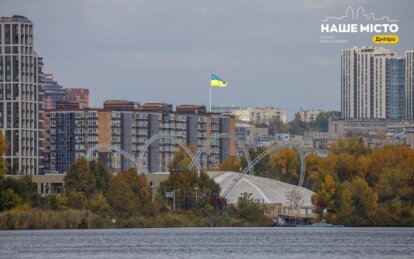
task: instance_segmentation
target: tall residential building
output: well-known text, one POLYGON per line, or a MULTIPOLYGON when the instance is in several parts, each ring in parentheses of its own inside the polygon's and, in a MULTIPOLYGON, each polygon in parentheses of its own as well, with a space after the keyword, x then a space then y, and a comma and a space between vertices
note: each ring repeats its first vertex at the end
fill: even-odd
POLYGON ((80 109, 89 108, 89 89, 83 88, 66 88, 66 97, 65 99, 69 101, 75 101, 79 102, 80 109))
POLYGON ((403 58, 388 58, 386 61, 386 109, 387 119, 397 120, 401 120, 406 118, 406 111, 405 78, 406 60, 403 58))
MULTIPOLYGON (((183 143, 194 146, 196 150, 204 146, 207 140, 213 136, 222 133, 235 134, 235 117, 212 113, 207 113, 204 106, 183 105, 176 107, 176 111, 172 111, 172 105, 166 104, 148 104, 140 105, 136 103, 124 101, 105 101, 103 109, 80 109, 76 103, 64 101, 57 105, 55 110, 45 111, 45 116, 50 134, 44 136, 47 138, 46 149, 49 151, 46 164, 47 172, 57 172, 62 173, 67 171, 74 160, 85 155, 94 145, 107 143, 115 146, 129 153, 138 158, 146 142, 153 136, 157 134, 168 134, 178 139, 183 143)), ((169 164, 174 157, 174 152, 178 150, 178 144, 166 139, 159 139, 150 146, 144 157, 144 163, 150 172, 167 171, 169 164)), ((228 157, 235 154, 235 139, 214 140, 200 156, 200 165, 204 168, 216 168, 228 157)), ((114 172, 124 171, 133 166, 129 160, 106 148, 102 148, 92 153, 94 157, 114 172)))
POLYGON ((406 115, 407 119, 409 119, 413 120, 414 118, 414 50, 407 50, 406 53, 406 77, 405 81, 406 97, 406 115))
POLYGON ((39 136, 41 136, 41 130, 39 126, 40 113, 39 88, 39 76, 41 72, 42 61, 34 50, 34 40, 33 25, 31 21, 25 17, 18 15, 10 17, 0 17, 0 101, 0 129, 5 136, 8 142, 8 148, 5 157, 8 168, 8 173, 19 174, 28 174, 32 175, 37 174, 42 170, 42 166, 39 162, 40 151, 39 144, 39 136))
POLYGON ((43 108, 44 109, 54 109, 56 106, 56 102, 65 99, 66 95, 66 91, 58 82, 54 81, 53 76, 53 74, 49 73, 44 73, 40 78, 40 82, 42 94, 43 108))
POLYGON ((404 97, 401 97, 401 73, 404 72, 400 69, 403 61, 396 57, 396 53, 382 47, 365 47, 359 48, 355 47, 350 49, 343 49, 341 57, 341 105, 342 117, 347 118, 372 119, 398 119, 405 114, 395 114, 401 111, 401 105, 405 106, 404 97))

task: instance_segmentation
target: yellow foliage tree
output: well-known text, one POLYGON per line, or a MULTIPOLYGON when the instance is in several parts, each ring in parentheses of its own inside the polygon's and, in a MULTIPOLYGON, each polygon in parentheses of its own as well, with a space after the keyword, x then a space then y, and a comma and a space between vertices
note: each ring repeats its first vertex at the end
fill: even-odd
POLYGON ((221 165, 220 163, 220 167, 219 167, 221 171, 228 171, 239 172, 241 167, 241 163, 240 159, 237 158, 233 156, 229 156, 221 165))
POLYGON ((271 159, 270 164, 273 171, 275 171, 275 178, 284 182, 295 184, 299 181, 299 170, 300 162, 298 154, 295 149, 287 148, 282 148, 276 152, 274 156, 271 159))

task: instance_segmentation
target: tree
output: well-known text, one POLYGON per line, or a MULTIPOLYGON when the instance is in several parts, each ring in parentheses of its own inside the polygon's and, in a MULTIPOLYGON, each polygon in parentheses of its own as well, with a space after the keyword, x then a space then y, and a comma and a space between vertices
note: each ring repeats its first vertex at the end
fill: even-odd
POLYGON ((291 189, 287 191, 286 190, 285 197, 289 204, 290 208, 296 209, 299 215, 299 210, 303 204, 304 202, 304 196, 302 192, 296 187, 295 187, 291 189))
POLYGON ((275 174, 274 178, 288 183, 295 184, 299 181, 299 174, 300 162, 298 153, 294 149, 283 147, 275 153, 275 154, 271 159, 270 165, 275 174))
POLYGON ((139 206, 138 201, 135 196, 127 181, 123 178, 116 176, 114 177, 113 181, 111 181, 108 192, 108 201, 114 212, 118 216, 122 218, 127 218, 138 213, 139 211, 139 206))
POLYGON ((377 199, 378 201, 377 193, 370 188, 365 180, 359 177, 355 177, 352 182, 345 185, 345 188, 348 188, 352 193, 352 198, 353 204, 355 208, 355 213, 359 218, 359 223, 363 225, 371 224, 372 219, 374 218, 377 207, 377 199))
POLYGON ((239 218, 240 218, 250 223, 268 224, 269 223, 269 219, 265 217, 263 212, 264 208, 261 204, 254 200, 251 193, 246 193, 246 192, 241 194, 241 195, 238 199, 237 207, 238 213, 239 218))
POLYGON ((269 135, 274 135, 278 133, 286 133, 288 132, 287 125, 279 118, 281 117, 276 117, 271 119, 268 127, 269 133, 269 135))
POLYGON ((3 135, 1 131, 0 132, 0 184, 2 181, 6 173, 6 163, 4 159, 4 156, 6 152, 8 147, 6 138, 3 135))
POLYGON ((67 192, 81 192, 85 194, 85 196, 90 197, 93 195, 96 190, 96 180, 93 172, 91 172, 89 164, 85 157, 83 157, 76 160, 71 166, 69 170, 64 179, 65 188, 67 192))
MULTIPOLYGON (((185 151, 180 145, 178 151, 174 153, 174 157, 168 167, 169 167, 170 171, 191 171, 194 169, 188 169, 189 166, 191 162, 191 159, 185 151)), ((190 146, 190 150, 194 153, 195 148, 193 147, 195 146, 190 146)))
POLYGON ((102 193, 103 192, 98 192, 92 196, 88 203, 88 208, 93 212, 102 215, 108 214, 110 210, 110 208, 108 202, 106 198, 102 193))
POLYGON ((146 214, 145 207, 151 202, 151 195, 149 187, 145 175, 140 174, 138 175, 135 169, 131 168, 126 172, 121 172, 116 175, 110 183, 108 190, 107 199, 109 203, 116 215, 120 217, 125 218, 138 214, 146 214))
POLYGON ((336 155, 345 154, 343 153, 347 154, 352 155, 357 157, 361 155, 367 155, 370 151, 365 142, 362 138, 352 137, 352 138, 344 140, 339 140, 333 143, 332 144, 330 148, 331 152, 336 155))
POLYGON ((241 163, 240 159, 237 158, 233 156, 229 156, 221 165, 220 163, 220 167, 219 167, 221 171, 228 171, 239 172, 241 167, 241 163))
POLYGON ((105 193, 108 191, 109 185, 113 177, 113 174, 103 165, 95 161, 90 161, 89 166, 91 173, 94 175, 96 186, 97 193, 98 191, 105 193))
POLYGON ((0 210, 8 210, 13 208, 22 203, 22 201, 21 197, 10 188, 9 187, 6 191, 2 192, 2 193, 0 197, 0 210))
MULTIPOLYGON (((254 171, 256 175, 270 178, 269 169, 270 169, 269 162, 270 158, 269 155, 267 155, 257 163, 254 166, 254 171)), ((265 147, 260 146, 256 148, 252 148, 248 149, 249 155, 252 161, 257 157, 263 153, 266 149, 265 147)), ((241 166, 244 170, 248 165, 246 158, 243 156, 241 159, 241 166)))
POLYGON ((303 121, 302 120, 299 113, 295 113, 295 115, 294 120, 288 123, 288 128, 289 134, 294 135, 303 135, 306 130, 307 132, 308 128, 308 124, 303 121))
POLYGON ((330 112, 320 112, 316 118, 315 121, 311 122, 310 125, 313 129, 317 131, 328 132, 329 122, 329 120, 336 117, 340 117, 340 112, 332 111, 328 111, 330 112))
POLYGON ((312 198, 312 200, 317 209, 318 214, 323 215, 325 209, 329 210, 333 207, 334 203, 334 196, 336 192, 336 183, 332 177, 332 176, 328 174, 328 175, 325 176, 324 180, 320 185, 317 190, 315 194, 312 198))
POLYGON ((337 179, 337 156, 330 154, 326 157, 321 157, 314 154, 309 154, 311 155, 306 156, 306 176, 304 186, 316 192, 317 187, 324 181, 326 175, 331 175, 332 179, 337 179))

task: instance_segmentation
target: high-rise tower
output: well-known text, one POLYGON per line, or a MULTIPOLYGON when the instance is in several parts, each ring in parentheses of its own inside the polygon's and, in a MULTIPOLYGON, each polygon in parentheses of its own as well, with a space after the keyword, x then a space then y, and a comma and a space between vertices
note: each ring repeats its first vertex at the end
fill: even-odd
POLYGON ((42 60, 39 58, 34 50, 34 40, 33 25, 31 21, 23 16, 16 15, 11 17, 0 17, 0 129, 5 136, 8 142, 8 149, 5 157, 8 168, 8 173, 19 174, 38 174, 41 170, 41 166, 39 162, 39 138, 40 134, 39 119, 39 110, 40 106, 39 95, 39 75, 41 72, 42 60))

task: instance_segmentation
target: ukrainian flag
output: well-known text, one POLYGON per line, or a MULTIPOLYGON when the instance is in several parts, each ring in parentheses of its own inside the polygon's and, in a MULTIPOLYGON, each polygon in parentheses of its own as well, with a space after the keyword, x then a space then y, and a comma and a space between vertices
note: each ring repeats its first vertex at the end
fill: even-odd
POLYGON ((211 74, 211 86, 214 87, 226 87, 227 85, 227 83, 219 77, 217 75, 213 74, 211 74))

